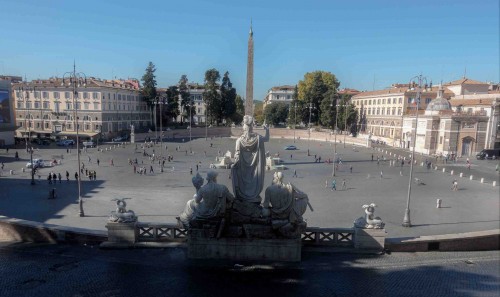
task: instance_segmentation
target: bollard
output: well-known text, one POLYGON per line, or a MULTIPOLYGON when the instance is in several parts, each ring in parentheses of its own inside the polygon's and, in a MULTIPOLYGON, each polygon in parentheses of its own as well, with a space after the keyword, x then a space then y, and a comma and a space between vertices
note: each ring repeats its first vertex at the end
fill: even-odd
POLYGON ((438 170, 438 168, 439 167, 435 166, 435 170, 438 170))
POLYGON ((451 170, 450 175, 454 175, 454 170, 451 170))
POLYGON ((10 175, 14 175, 14 171, 12 170, 10 170, 10 175))
POLYGON ((437 199, 436 204, 436 208, 441 208, 442 200, 441 199, 437 199))
POLYGON ((473 175, 471 175, 470 178, 470 180, 473 180, 473 175))
POLYGON ((22 173, 25 173, 25 168, 23 166, 22 171, 22 173))
POLYGON ((484 178, 481 178, 480 183, 484 183, 484 178))
POLYGON ((460 173, 460 177, 463 177, 463 173, 460 173))
POLYGON ((496 181, 493 181, 492 186, 495 187, 496 187, 496 181))
POLYGON ((442 171, 444 174, 446 172, 446 168, 443 168, 442 171))
POLYGON ((421 166, 423 167, 424 166, 424 162, 421 162, 421 166))

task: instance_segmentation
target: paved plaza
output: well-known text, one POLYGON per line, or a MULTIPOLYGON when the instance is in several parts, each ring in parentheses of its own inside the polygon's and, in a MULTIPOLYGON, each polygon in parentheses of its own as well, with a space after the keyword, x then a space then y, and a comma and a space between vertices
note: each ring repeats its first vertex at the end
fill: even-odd
POLYGON ((12 244, 0 244, 0 296, 104 296, 222 296, 315 296, 381 296, 424 296, 449 297, 498 296, 500 276, 499 266, 500 260, 498 251, 472 252, 393 253, 389 255, 374 255, 318 253, 305 252, 301 263, 288 265, 272 263, 257 265, 246 263, 206 265, 195 264, 185 260, 186 249, 180 248, 131 250, 103 250, 90 246, 12 244))
MULTIPOLYGON (((492 187, 492 181, 499 178, 495 168, 497 161, 473 159, 470 171, 465 167, 464 159, 447 165, 447 173, 442 172, 442 161, 438 159, 439 170, 428 169, 419 165, 426 157, 422 156, 414 170, 414 178, 421 180, 423 184, 413 183, 410 203, 412 228, 401 227, 407 200, 410 165, 406 162, 402 168, 400 163, 390 166, 393 153, 408 156, 409 152, 387 147, 381 147, 392 154, 384 154, 376 148, 337 144, 337 152, 342 161, 336 173, 337 191, 331 191, 333 163, 325 163, 329 159, 333 160, 333 144, 325 141, 272 139, 265 146, 271 155, 281 157, 286 167, 284 180, 292 183, 309 196, 314 212, 307 211, 304 216, 309 226, 328 227, 351 227, 355 219, 363 215, 362 205, 373 202, 378 205, 375 214, 385 220, 388 237, 410 237, 498 229, 500 220, 499 187, 492 187), (295 151, 285 151, 284 146, 294 144, 299 148, 295 151), (458 191, 451 191, 453 179, 458 179, 458 191), (475 176, 474 180, 458 176, 460 172, 475 176), (442 199, 442 208, 436 209, 437 198, 442 199), (483 176, 487 183, 481 184, 478 179, 483 176), (346 189, 342 190, 342 180, 346 181, 346 189), (317 159, 321 156, 321 162, 315 162, 315 154, 317 159), (450 170, 454 170, 456 175, 450 176, 450 170), (296 170, 297 177, 292 177, 296 170)), ((173 161, 165 163, 165 170, 161 173, 157 161, 154 165, 143 153, 141 143, 120 146, 110 143, 100 146, 101 152, 95 147, 82 152, 81 159, 86 168, 97 171, 97 181, 82 178, 85 217, 78 217, 77 184, 74 177, 77 167, 76 148, 68 154, 65 147, 43 146, 34 152, 34 158, 61 159, 62 164, 40 170, 35 177, 36 185, 30 186, 30 171, 20 172, 30 157, 22 147, 0 152, 0 161, 5 164, 0 181, 0 215, 53 224, 100 230, 104 230, 109 213, 116 206, 110 199, 129 197, 128 208, 134 210, 142 222, 176 222, 175 218, 183 211, 185 204, 194 194, 190 171, 196 172, 196 165, 203 178, 219 152, 223 154, 228 150, 234 153, 235 138, 197 138, 189 142, 189 137, 182 139, 178 138, 146 149, 148 154, 172 155, 173 161), (134 174, 132 166, 128 164, 128 159, 138 160, 138 166, 145 166, 147 175, 134 174), (49 185, 47 179, 48 172, 62 173, 62 183, 49 185), (48 200, 48 191, 56 187, 57 199, 48 200), (65 171, 70 172, 70 181, 66 182, 65 171), (17 151, 21 160, 16 161, 13 154, 17 151), (152 165, 155 173, 149 173, 152 165), (14 176, 8 173, 14 169, 14 176)), ((219 174, 218 181, 232 189, 228 169, 216 169, 219 174)), ((267 171, 265 176, 266 186, 272 182, 272 171, 267 171)))

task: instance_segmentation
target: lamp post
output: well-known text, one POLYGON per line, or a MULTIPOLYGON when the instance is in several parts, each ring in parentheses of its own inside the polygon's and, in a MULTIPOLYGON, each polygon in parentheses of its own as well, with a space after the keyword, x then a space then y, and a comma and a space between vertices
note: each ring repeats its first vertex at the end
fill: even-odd
POLYGON ((25 122, 25 135, 26 153, 30 153, 31 173, 31 180, 30 184, 35 186, 34 174, 34 170, 35 170, 33 162, 33 147, 28 147, 28 143, 31 139, 31 123, 32 119, 31 110, 31 103, 28 104, 29 94, 30 90, 35 96, 36 87, 25 84, 18 88, 19 93, 25 103, 28 114, 26 118, 26 114, 24 119, 28 118, 27 123, 25 122))
POLYGON ((205 107, 205 119, 206 127, 205 140, 207 140, 208 136, 208 102, 206 102, 205 107))
MULTIPOLYGON (((413 90, 416 89, 416 98, 415 96, 416 104, 416 112, 414 134, 413 140, 413 145, 410 169, 410 173, 408 185, 407 205, 406 206, 404 217, 402 225, 404 227, 411 227, 410 210, 410 206, 411 190, 412 182, 413 170, 415 159, 415 151, 417 135, 418 125, 418 113, 421 96, 421 91, 422 87, 427 89, 427 79, 421 75, 413 77, 410 81, 409 86, 409 90, 413 90)), ((432 82, 431 85, 432 88, 432 82)))
POLYGON ((164 104, 164 97, 161 97, 160 114, 160 156, 164 155, 163 154, 163 144, 162 146, 163 134, 162 117, 163 113, 162 111, 162 107, 164 104))
POLYGON ((79 144, 79 134, 78 113, 77 111, 79 106, 75 99, 78 95, 78 87, 82 86, 86 88, 87 80, 86 75, 81 72, 76 73, 76 65, 74 64, 72 72, 68 72, 64 73, 62 85, 64 86, 66 84, 67 87, 72 87, 73 91, 73 106, 76 135, 77 160, 78 164, 78 179, 77 177, 78 191, 79 215, 79 217, 85 217, 83 206, 83 202, 81 194, 81 166, 79 144))
POLYGON ((347 126, 347 106, 348 106, 346 101, 344 101, 344 131, 345 129, 344 134, 344 138, 343 145, 344 149, 346 146, 346 142, 347 126))
POLYGON ((295 101, 294 106, 294 131, 293 129, 294 135, 294 144, 296 141, 296 133, 295 135, 296 131, 296 114, 297 104, 295 101))
MULTIPOLYGON (((337 151, 336 150, 337 138, 336 140, 337 132, 337 112, 335 112, 335 125, 333 129, 334 135, 334 153, 332 165, 332 176, 335 177, 336 175, 336 165, 335 167, 337 151)), ((334 105, 333 100, 333 96, 332 98, 331 107, 333 110, 334 106, 337 111, 337 105, 334 105)))
POLYGON ((312 103, 313 102, 309 103, 310 114, 309 115, 308 132, 308 157, 309 155, 310 144, 311 128, 311 117, 312 111, 313 105, 312 107, 312 103))

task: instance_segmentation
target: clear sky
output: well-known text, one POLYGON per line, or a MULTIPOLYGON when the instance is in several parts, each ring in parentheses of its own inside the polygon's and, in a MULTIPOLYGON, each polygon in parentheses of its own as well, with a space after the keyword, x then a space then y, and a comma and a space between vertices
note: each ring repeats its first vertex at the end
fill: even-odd
POLYGON ((483 81, 499 82, 499 0, 361 1, 294 1, 253 0, 249 1, 226 0, 210 1, 112 1, 0 0, 0 74, 25 75, 30 79, 60 76, 71 69, 75 59, 78 69, 88 76, 107 78, 141 77, 149 61, 156 64, 158 85, 163 87, 177 83, 182 74, 186 74, 190 81, 202 83, 206 69, 215 68, 222 73, 229 71, 233 84, 243 97, 245 92, 247 44, 250 21, 252 17, 255 44, 254 85, 254 99, 262 100, 270 87, 285 84, 296 84, 307 71, 322 70, 334 73, 341 83, 341 88, 355 88, 361 90, 381 89, 397 82, 406 83, 415 75, 422 74, 436 82, 459 79, 466 73, 467 77, 483 81))

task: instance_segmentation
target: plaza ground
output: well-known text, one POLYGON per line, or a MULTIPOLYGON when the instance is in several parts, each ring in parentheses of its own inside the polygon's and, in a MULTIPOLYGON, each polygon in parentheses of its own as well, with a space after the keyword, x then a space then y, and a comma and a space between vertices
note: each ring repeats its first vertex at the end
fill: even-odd
MULTIPOLYGON (((424 184, 412 184, 410 207, 412 228, 405 228, 401 226, 407 201, 410 166, 406 163, 402 168, 399 163, 391 167, 389 161, 393 157, 374 148, 337 144, 337 151, 343 162, 336 174, 337 191, 330 191, 333 165, 323 162, 333 158, 333 143, 326 141, 316 141, 281 139, 271 139, 266 145, 266 151, 283 159, 285 167, 285 181, 292 183, 308 195, 315 212, 308 210, 304 216, 309 226, 324 227, 351 227, 355 219, 363 215, 362 205, 374 202, 378 205, 375 214, 385 220, 388 237, 411 237, 498 229, 500 222, 499 187, 493 187, 491 182, 499 177, 494 168, 498 161, 486 160, 472 160, 470 172, 466 167, 463 159, 456 163, 443 164, 438 160, 439 170, 429 170, 419 165, 426 157, 422 155, 414 169, 414 178, 419 178, 424 184), (460 172, 475 175, 475 180, 457 177, 460 172), (458 179, 459 191, 450 191, 453 179, 458 179), (299 149, 295 151, 285 151, 284 146, 294 143, 299 149), (436 209, 437 198, 442 199, 442 208, 436 209), (342 179, 346 180, 347 190, 341 190, 342 179), (478 181, 478 177, 484 177, 487 183, 483 184, 478 181), (321 163, 315 162, 314 155, 321 158, 321 163), (447 174, 440 171, 443 166, 447 166, 447 174), (453 177, 449 173, 452 168, 456 172, 453 177), (292 177, 295 169, 298 177, 292 177), (377 156, 382 160, 377 165, 377 156), (306 155, 309 147, 310 156, 306 155)), ((177 138, 146 150, 150 154, 173 155, 173 162, 167 162, 163 173, 158 165, 153 163, 154 173, 149 174, 151 162, 144 156, 140 144, 126 144, 123 148, 110 143, 99 147, 109 149, 100 152, 95 147, 82 153, 81 160, 87 168, 97 171, 97 181, 91 181, 83 177, 82 188, 85 217, 78 217, 78 203, 77 184, 73 176, 77 169, 77 157, 75 148, 68 154, 65 147, 42 147, 34 153, 34 158, 53 159, 62 159, 62 164, 40 170, 40 182, 35 175, 36 185, 30 186, 30 171, 20 172, 30 157, 22 147, 0 152, 0 161, 6 163, 0 181, 0 215, 52 224, 100 230, 104 230, 109 213, 116 205, 110 199, 129 197, 128 208, 134 210, 142 222, 176 222, 175 218, 183 211, 186 201, 192 198, 194 191, 191 180, 190 168, 195 175, 197 163, 200 174, 204 177, 220 151, 223 155, 228 149, 234 154, 235 138, 197 138, 189 142, 189 137, 182 139, 177 138), (135 159, 148 170, 146 175, 135 174, 127 159, 135 159), (63 182, 50 186, 46 179, 48 172, 62 173, 63 182), (57 199, 48 200, 48 191, 56 187, 57 199), (70 172, 70 182, 65 182, 65 170, 70 172), (22 160, 14 160, 15 150, 22 160), (14 175, 9 175, 9 170, 14 170, 14 175), (98 158, 101 165, 95 164, 98 158), (114 165, 109 164, 112 158, 114 165)), ((232 190, 228 169, 218 169, 218 182, 226 185, 232 190)), ((382 146, 384 151, 408 156, 409 152, 382 146)), ((265 186, 270 185, 273 171, 266 171, 265 186)))

